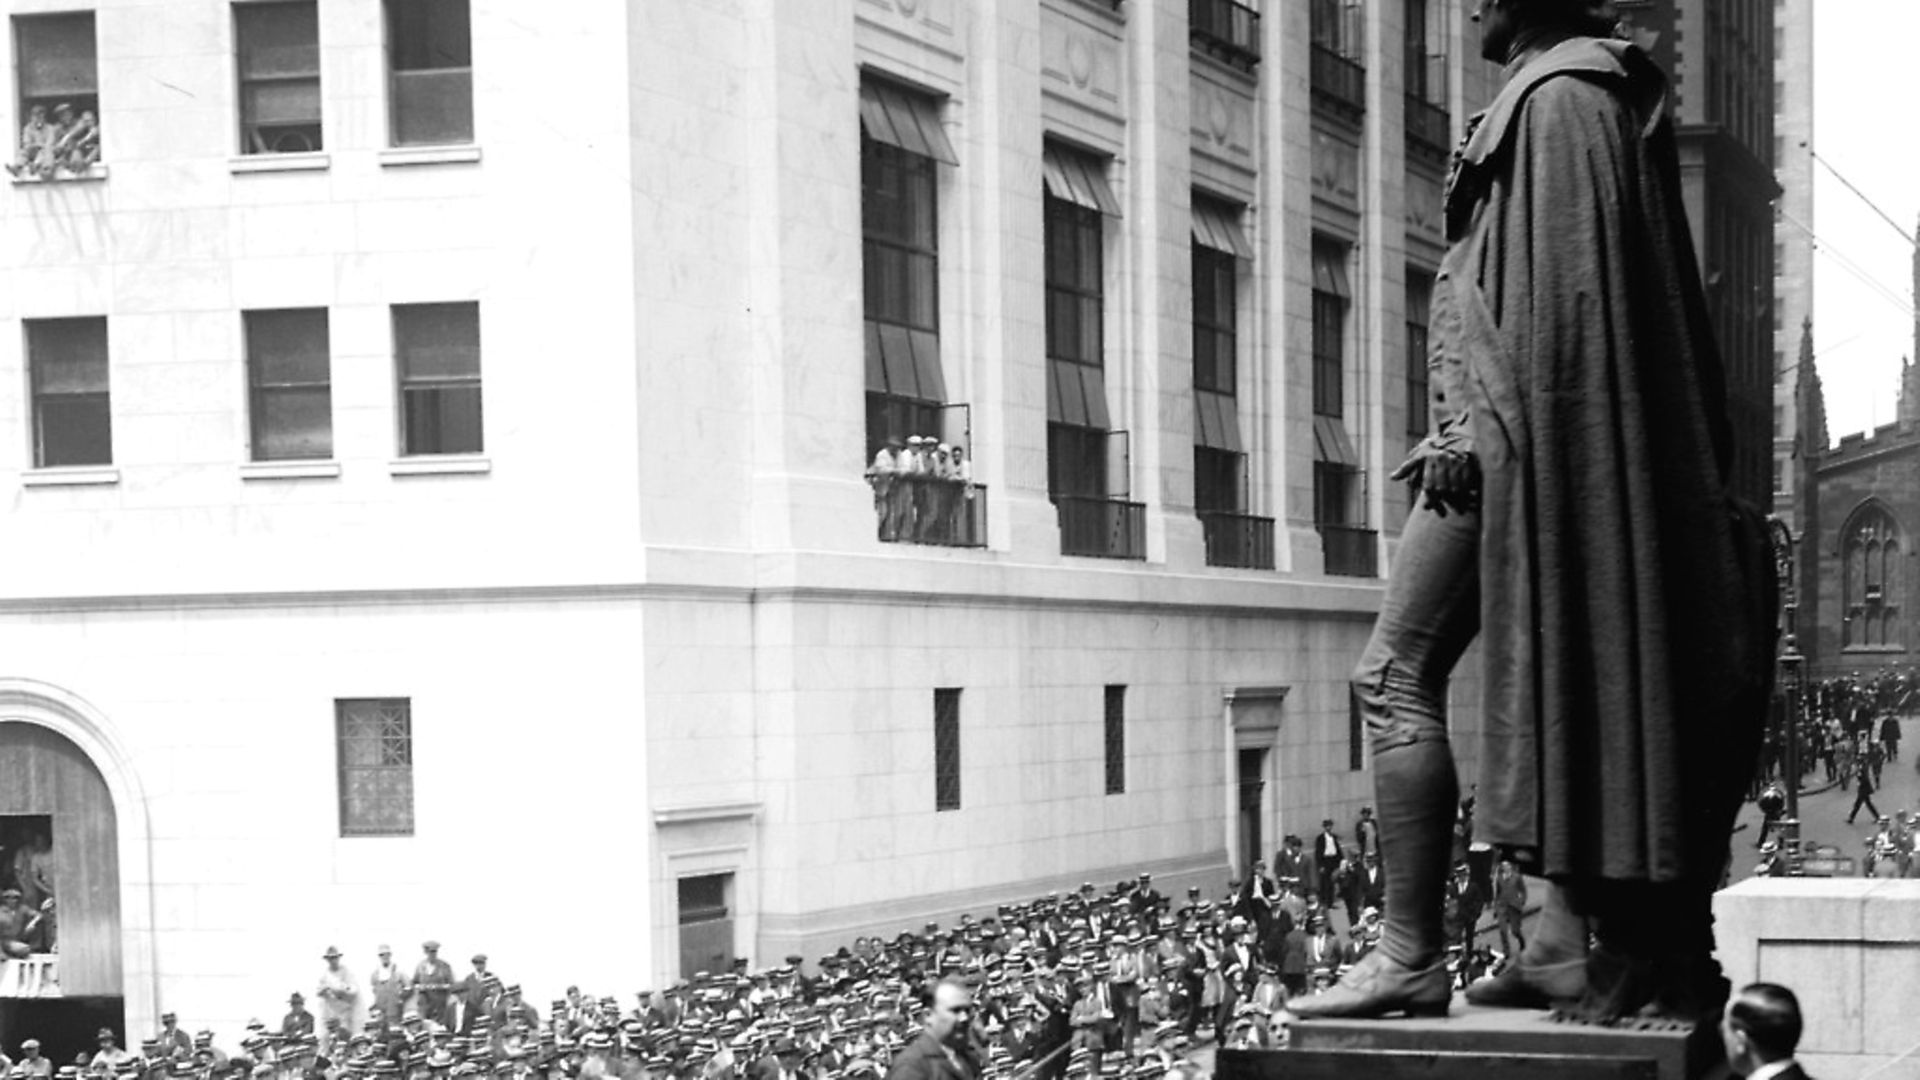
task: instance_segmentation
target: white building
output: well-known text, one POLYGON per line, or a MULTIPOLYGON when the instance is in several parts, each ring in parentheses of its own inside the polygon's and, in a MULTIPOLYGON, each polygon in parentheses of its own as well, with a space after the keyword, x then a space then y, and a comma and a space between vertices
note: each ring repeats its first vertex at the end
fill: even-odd
POLYGON ((1438 194, 1452 137, 1489 84, 1457 5, 1410 0, 1246 6, 1224 0, 706 0, 637 4, 424 0, 9 0, 14 130, 61 101, 99 114, 100 160, 28 160, 0 210, 0 493, 0 844, 48 828, 62 889, 62 989, 145 1034, 163 1007, 224 1034, 315 982, 328 943, 363 977, 380 942, 409 967, 430 935, 460 971, 475 948, 540 1004, 570 984, 621 995, 733 955, 757 964, 1061 888, 1155 872, 1164 891, 1208 883, 1328 814, 1348 824, 1371 790, 1344 680, 1366 637, 1407 495, 1385 479, 1423 422, 1422 280, 1439 262, 1438 194), (975 487, 937 483, 881 521, 863 470, 891 431, 966 445, 975 487))

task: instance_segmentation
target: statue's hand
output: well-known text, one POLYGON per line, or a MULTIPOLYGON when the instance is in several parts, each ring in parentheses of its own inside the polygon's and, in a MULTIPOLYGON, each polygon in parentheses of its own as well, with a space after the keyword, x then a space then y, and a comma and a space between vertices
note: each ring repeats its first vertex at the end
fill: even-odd
POLYGON ((1427 439, 1418 444, 1403 463, 1391 475, 1392 480, 1405 480, 1419 493, 1426 507, 1444 517, 1450 510, 1464 513, 1478 510, 1482 478, 1475 454, 1455 441, 1427 439))

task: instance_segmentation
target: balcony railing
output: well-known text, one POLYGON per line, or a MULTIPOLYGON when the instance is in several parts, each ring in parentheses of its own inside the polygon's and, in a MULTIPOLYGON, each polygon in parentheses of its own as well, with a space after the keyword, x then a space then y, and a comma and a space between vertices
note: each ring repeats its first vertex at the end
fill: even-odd
POLYGON ((1405 133, 1408 144, 1428 151, 1444 159, 1451 152, 1450 115, 1448 110, 1409 93, 1405 98, 1405 133))
POLYGON ((1371 578, 1378 576, 1376 531, 1362 527, 1341 525, 1319 524, 1317 528, 1322 538, 1325 570, 1328 575, 1371 578))
POLYGON ((879 539, 885 542, 957 547, 985 547, 987 532, 987 492, 985 486, 949 477, 899 474, 874 485, 879 539))
POLYGON ((1244 71, 1254 71, 1260 60, 1260 13, 1251 7, 1236 0, 1189 0, 1190 39, 1195 48, 1244 71))
POLYGON ((873 492, 878 538, 884 542, 960 547, 985 547, 987 534, 987 492, 985 486, 974 482, 970 432, 970 407, 963 403, 946 405, 869 393, 868 398, 869 438, 881 444, 865 473, 873 492))
POLYGON ((1104 558, 1141 560, 1145 559, 1145 504, 1118 499, 1090 496, 1055 495, 1053 500, 1057 508, 1063 554, 1104 558))
POLYGON ((1197 514, 1203 526, 1207 566, 1270 570, 1275 566, 1274 538, 1275 519, 1231 512, 1203 511, 1197 514))
POLYGON ((1357 117, 1365 114, 1365 67, 1322 45, 1315 44, 1311 48, 1310 77, 1311 89, 1316 99, 1327 101, 1339 109, 1349 111, 1357 117))

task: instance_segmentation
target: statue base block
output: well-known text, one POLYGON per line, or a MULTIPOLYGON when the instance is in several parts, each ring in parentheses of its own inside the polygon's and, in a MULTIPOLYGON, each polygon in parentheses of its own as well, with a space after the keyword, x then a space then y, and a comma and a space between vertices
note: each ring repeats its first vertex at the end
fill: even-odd
POLYGON ((1549 1077, 1553 1080, 1696 1080, 1729 1075, 1715 1023, 1704 1023, 1689 1031, 1642 1031, 1552 1022, 1544 1012, 1471 1007, 1457 998, 1451 1016, 1441 1019, 1296 1021, 1289 1025, 1290 1049, 1270 1051, 1219 1051, 1215 1071, 1218 1080, 1322 1080, 1361 1076, 1383 1080, 1517 1080, 1522 1077, 1549 1077))

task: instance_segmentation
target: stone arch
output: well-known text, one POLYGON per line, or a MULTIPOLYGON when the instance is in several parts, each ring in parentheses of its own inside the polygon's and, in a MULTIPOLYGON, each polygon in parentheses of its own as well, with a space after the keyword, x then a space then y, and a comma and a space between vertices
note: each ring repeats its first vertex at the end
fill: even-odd
POLYGON ((105 714, 80 696, 58 686, 26 678, 0 677, 0 722, 20 722, 42 727, 67 739, 91 760, 103 779, 115 806, 119 868, 121 960, 125 1019, 129 1032, 156 1029, 160 1011, 153 901, 151 831, 146 799, 132 757, 105 714))

